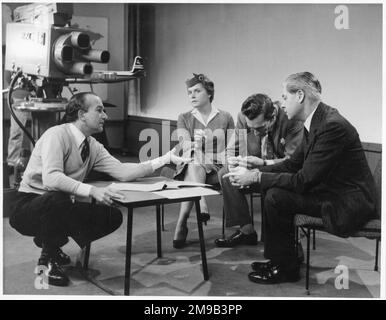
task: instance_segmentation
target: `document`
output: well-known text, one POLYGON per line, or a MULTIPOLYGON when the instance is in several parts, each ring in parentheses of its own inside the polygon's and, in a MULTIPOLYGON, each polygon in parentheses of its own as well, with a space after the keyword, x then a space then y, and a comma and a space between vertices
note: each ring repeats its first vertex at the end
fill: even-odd
POLYGON ((130 183, 132 182, 124 183, 116 182, 111 184, 110 187, 117 190, 122 191, 143 191, 148 192, 159 191, 169 189, 176 189, 190 187, 213 187, 208 184, 199 183, 191 181, 166 180, 165 180, 161 181, 152 183, 144 182, 139 182, 130 183))
POLYGON ((161 191, 153 192, 154 194, 170 199, 175 199, 186 198, 190 197, 201 196, 218 195, 220 193, 212 189, 200 187, 186 187, 188 188, 176 189, 165 190, 161 191))

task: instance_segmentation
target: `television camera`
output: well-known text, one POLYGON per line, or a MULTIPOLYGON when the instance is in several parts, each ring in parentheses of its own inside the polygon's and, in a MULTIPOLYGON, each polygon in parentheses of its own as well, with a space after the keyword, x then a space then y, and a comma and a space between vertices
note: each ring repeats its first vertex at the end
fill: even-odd
POLYGON ((112 83, 126 81, 143 77, 145 73, 141 57, 135 57, 131 71, 95 71, 92 62, 107 64, 110 58, 110 54, 108 50, 92 49, 89 31, 71 26, 73 8, 72 4, 60 3, 34 4, 18 7, 14 11, 14 22, 7 24, 6 35, 6 48, 5 69, 11 72, 11 81, 8 91, 8 106, 12 116, 34 144, 34 139, 19 120, 14 112, 13 107, 26 111, 47 112, 63 111, 68 100, 62 96, 63 88, 75 83, 112 83), (25 101, 12 104, 12 93, 17 88, 29 91, 29 96, 25 101))

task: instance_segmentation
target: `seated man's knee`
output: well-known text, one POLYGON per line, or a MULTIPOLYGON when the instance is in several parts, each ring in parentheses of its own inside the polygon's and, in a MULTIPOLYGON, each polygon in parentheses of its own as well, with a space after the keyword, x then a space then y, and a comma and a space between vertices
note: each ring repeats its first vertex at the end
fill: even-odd
POLYGON ((188 163, 188 170, 189 170, 201 173, 206 173, 205 170, 205 169, 202 165, 193 163, 188 163))
POLYGON ((218 174, 219 180, 222 186, 222 184, 230 183, 229 177, 225 177, 223 176, 230 172, 228 170, 226 167, 223 167, 219 172, 218 174))
POLYGON ((286 192, 286 190, 279 188, 273 187, 275 188, 271 188, 266 191, 264 199, 264 206, 267 207, 274 205, 275 206, 281 203, 283 199, 283 197, 286 192))
POLYGON ((223 177, 227 172, 228 174, 228 171, 226 167, 222 167, 218 172, 217 175, 218 173, 218 177, 219 181, 221 181, 223 177))
POLYGON ((67 193, 62 192, 58 191, 48 191, 50 192, 46 192, 42 197, 53 202, 54 203, 61 203, 66 202, 71 203, 71 196, 67 193))
POLYGON ((121 225, 123 221, 123 217, 121 211, 117 208, 111 208, 110 222, 111 232, 112 232, 118 229, 121 225))

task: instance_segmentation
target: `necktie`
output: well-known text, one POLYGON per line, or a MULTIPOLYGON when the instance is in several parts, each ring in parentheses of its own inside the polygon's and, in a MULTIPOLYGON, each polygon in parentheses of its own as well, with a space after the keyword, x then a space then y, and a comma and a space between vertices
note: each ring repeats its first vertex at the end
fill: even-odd
POLYGON ((85 162, 85 161, 89 155, 90 152, 89 147, 89 143, 87 139, 88 138, 86 138, 83 143, 83 146, 81 152, 81 157, 83 162, 85 162))
POLYGON ((309 142, 309 134, 308 130, 304 127, 304 135, 307 146, 309 142))
POLYGON ((266 160, 275 159, 275 155, 273 145, 271 135, 270 137, 269 133, 263 137, 261 142, 262 144, 262 159, 266 160))

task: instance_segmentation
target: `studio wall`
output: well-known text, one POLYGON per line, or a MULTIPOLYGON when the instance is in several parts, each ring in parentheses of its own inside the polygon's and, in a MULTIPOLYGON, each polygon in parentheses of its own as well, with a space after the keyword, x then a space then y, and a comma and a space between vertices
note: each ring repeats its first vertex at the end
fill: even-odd
POLYGON ((342 114, 349 119, 358 130, 362 141, 381 143, 382 93, 382 5, 353 4, 348 6, 349 29, 338 30, 335 25, 335 21, 338 16, 335 12, 336 5, 292 4, 158 4, 156 5, 143 5, 146 13, 142 20, 143 32, 143 55, 146 59, 147 78, 142 81, 141 115, 150 117, 175 120, 179 113, 190 110, 187 98, 184 82, 193 73, 204 72, 215 82, 215 105, 230 112, 235 117, 247 95, 258 92, 266 93, 274 99, 281 98, 281 82, 288 74, 307 70, 312 72, 321 80, 324 102, 339 109, 342 114))
MULTIPOLYGON (((125 4, 121 3, 74 3, 74 16, 97 17, 103 17, 108 19, 108 49, 110 53, 110 60, 108 64, 108 70, 125 70, 125 48, 124 44, 126 40, 125 25, 125 4)), ((116 106, 116 108, 110 108, 107 110, 109 119, 124 119, 123 105, 126 103, 124 93, 124 89, 125 83, 114 83, 107 85, 108 90, 107 101, 108 102, 116 106)))

